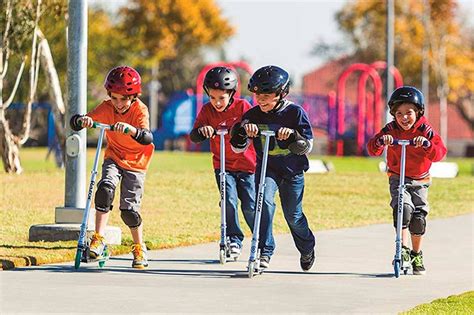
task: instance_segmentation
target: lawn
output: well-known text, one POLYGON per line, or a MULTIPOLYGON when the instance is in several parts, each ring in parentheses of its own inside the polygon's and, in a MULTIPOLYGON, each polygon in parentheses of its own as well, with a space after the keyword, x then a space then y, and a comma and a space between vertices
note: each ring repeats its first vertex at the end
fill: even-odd
MULTIPOLYGON (((147 175, 142 210, 146 243, 150 249, 168 248, 219 240, 220 213, 219 208, 219 195, 211 167, 211 155, 206 153, 160 152, 156 151, 147 175)), ((0 256, 4 270, 16 266, 30 265, 73 260, 76 242, 28 242, 28 231, 31 225, 54 223, 54 208, 64 205, 64 170, 56 169, 52 160, 46 160, 46 150, 42 148, 26 148, 21 150, 22 164, 25 170, 22 175, 0 174, 0 256)), ((327 174, 306 174, 304 209, 313 231, 391 222, 387 176, 377 170, 380 159, 351 157, 318 157, 333 164, 336 170, 327 174)), ((456 179, 434 179, 430 189, 431 219, 468 213, 473 211, 473 169, 474 159, 451 159, 459 164, 460 174, 456 179)), ((121 221, 119 211, 113 210, 110 224, 122 227, 123 245, 113 246, 113 254, 128 253, 131 240, 128 229, 121 221)), ((278 205, 274 229, 275 233, 289 233, 288 229, 278 205)), ((88 169, 90 169, 95 150, 88 150, 88 169)), ((250 231, 246 228, 246 233, 250 236, 250 231)), ((89 180, 88 170, 87 185, 89 180)))
POLYGON ((413 315, 436 314, 443 314, 470 315, 474 314, 474 291, 470 291, 459 295, 455 295, 440 299, 436 299, 430 303, 420 305, 406 312, 402 313, 404 315, 413 315))

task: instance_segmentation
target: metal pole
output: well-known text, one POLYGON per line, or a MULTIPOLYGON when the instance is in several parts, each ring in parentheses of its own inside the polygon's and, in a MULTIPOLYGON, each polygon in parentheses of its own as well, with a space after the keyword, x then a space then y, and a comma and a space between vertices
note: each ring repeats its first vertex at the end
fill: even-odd
MULTIPOLYGON (((386 55, 386 64, 387 62, 386 70, 386 97, 387 103, 390 96, 393 91, 394 87, 394 79, 390 71, 394 64, 394 0, 387 0, 387 15, 386 34, 387 38, 386 55)), ((389 123, 392 119, 388 107, 386 107, 385 118, 385 123, 389 123)))
MULTIPOLYGON (((390 70, 394 64, 394 0, 387 0, 386 23, 386 36, 387 40, 386 47, 386 102, 387 104, 394 87, 394 79, 392 74, 390 70)), ((389 123, 392 119, 388 106, 385 106, 385 124, 389 123)), ((387 171, 387 150, 385 147, 383 155, 385 163, 385 167, 387 171)))
POLYGON ((69 126, 69 121, 72 116, 76 114, 85 114, 87 109, 86 103, 87 97, 87 9, 87 0, 69 0, 68 49, 68 60, 67 64, 68 82, 68 108, 66 114, 66 127, 68 139, 66 142, 66 153, 65 202, 65 207, 84 208, 86 199, 85 186, 86 160, 86 131, 82 130, 79 132, 72 131, 69 126))
POLYGON ((149 106, 150 110, 150 128, 152 131, 158 128, 158 116, 159 112, 158 95, 160 85, 158 79, 158 70, 159 72, 158 64, 156 64, 152 66, 152 79, 149 85, 150 93, 150 102, 149 106))
POLYGON ((423 0, 423 16, 422 16, 424 32, 424 39, 422 53, 422 92, 424 96, 425 102, 425 106, 424 115, 428 117, 429 109, 429 54, 428 56, 429 50, 429 39, 430 25, 429 21, 430 17, 430 5, 428 0, 423 0))

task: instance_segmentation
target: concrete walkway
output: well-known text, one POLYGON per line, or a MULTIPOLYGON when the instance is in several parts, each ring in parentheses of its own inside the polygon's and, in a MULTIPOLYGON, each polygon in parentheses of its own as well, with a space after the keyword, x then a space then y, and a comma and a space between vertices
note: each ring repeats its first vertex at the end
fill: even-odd
POLYGON ((299 256, 289 235, 276 236, 277 250, 271 262, 269 270, 262 275, 252 279, 247 278, 246 266, 248 258, 249 244, 247 240, 240 260, 222 265, 218 263, 218 243, 208 244, 170 250, 150 251, 150 267, 143 272, 131 268, 131 255, 114 257, 100 270, 96 264, 83 264, 79 270, 75 271, 72 263, 23 268, 0 272, 0 313, 145 313, 394 313, 403 311, 438 298, 473 290, 473 213, 453 218, 428 221, 428 232, 424 245, 426 276, 403 276, 394 279, 391 263, 394 252, 394 241, 393 228, 389 225, 376 225, 367 227, 317 232, 317 261, 311 272, 303 273, 299 266, 299 256))

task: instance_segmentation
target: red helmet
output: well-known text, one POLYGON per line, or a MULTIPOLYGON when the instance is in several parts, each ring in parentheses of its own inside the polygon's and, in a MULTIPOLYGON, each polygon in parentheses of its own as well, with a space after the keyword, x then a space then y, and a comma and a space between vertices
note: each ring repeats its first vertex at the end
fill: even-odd
POLYGON ((132 95, 141 93, 141 78, 138 72, 134 69, 130 67, 126 66, 121 66, 111 69, 107 76, 105 81, 104 86, 108 92, 116 93, 122 95, 132 95))

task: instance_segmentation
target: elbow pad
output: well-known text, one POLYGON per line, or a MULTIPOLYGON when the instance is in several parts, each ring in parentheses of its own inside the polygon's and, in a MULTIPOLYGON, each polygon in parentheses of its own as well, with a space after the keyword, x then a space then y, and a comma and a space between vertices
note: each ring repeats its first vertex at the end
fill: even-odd
POLYGON ((70 125, 71 129, 75 131, 79 131, 83 129, 83 127, 79 124, 78 119, 84 116, 82 115, 77 114, 73 116, 72 116, 70 120, 70 125))
POLYGON ((147 129, 144 128, 142 129, 137 128, 137 132, 135 136, 133 137, 132 138, 142 145, 147 145, 152 143, 153 141, 153 136, 151 132, 147 129))
POLYGON ((295 130, 293 134, 290 136, 289 141, 290 139, 290 144, 288 145, 288 149, 289 149, 291 153, 298 155, 303 155, 309 153, 311 150, 311 142, 307 139, 302 136, 295 130))
POLYGON ((231 132, 231 137, 230 142, 232 146, 239 149, 243 149, 247 145, 247 141, 248 137, 247 135, 244 127, 242 127, 240 123, 237 123, 232 127, 231 132))
POLYGON ((199 143, 205 140, 207 138, 199 132, 199 128, 195 128, 191 131, 190 136, 190 140, 194 143, 199 143))

